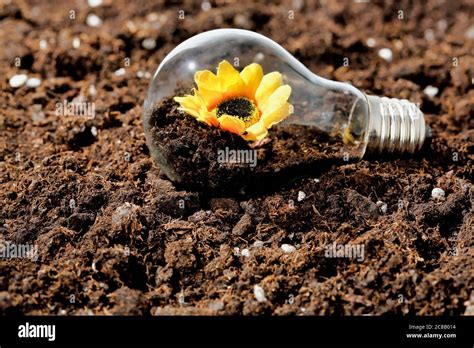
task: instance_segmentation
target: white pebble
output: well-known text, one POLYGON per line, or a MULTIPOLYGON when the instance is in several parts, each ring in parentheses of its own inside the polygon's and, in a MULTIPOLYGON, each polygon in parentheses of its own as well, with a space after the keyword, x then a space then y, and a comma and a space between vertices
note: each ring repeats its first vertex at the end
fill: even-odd
POLYGON ((96 127, 94 126, 92 127, 91 128, 91 134, 95 137, 97 136, 98 132, 96 127))
POLYGON ((156 40, 153 38, 147 38, 142 41, 142 47, 148 50, 152 50, 156 48, 156 40))
POLYGON ((151 78, 151 76, 150 72, 146 71, 140 71, 142 70, 138 71, 136 75, 137 75, 138 78, 151 78))
POLYGON ((127 202, 117 208, 112 216, 112 223, 116 225, 120 225, 131 217, 139 208, 138 206, 127 202))
POLYGON ((25 74, 19 74, 11 77, 9 81, 10 86, 14 88, 18 88, 24 85, 27 80, 27 75, 25 74))
POLYGON ((39 44, 39 48, 42 50, 46 50, 48 46, 47 41, 43 39, 44 40, 40 40, 39 44))
POLYGON ((389 62, 391 62, 393 58, 393 54, 391 50, 392 49, 387 48, 383 48, 378 51, 379 58, 380 57, 385 60, 389 62))
POLYGON ((299 191, 298 193, 297 200, 299 202, 303 201, 306 197, 306 195, 303 191, 299 191))
POLYGON ((248 258, 249 256, 250 258, 250 253, 249 249, 246 248, 241 251, 241 255, 248 258))
POLYGON ((267 301, 267 298, 266 298, 264 289, 260 286, 258 285, 254 285, 254 290, 253 288, 254 295, 257 301, 259 302, 263 302, 267 301))
POLYGON ((424 89, 423 93, 429 97, 433 97, 436 96, 439 90, 437 89, 439 88, 429 85, 424 89))
POLYGON ((69 205, 70 209, 75 209, 76 207, 76 203, 74 199, 72 197, 69 202, 69 205))
POLYGON ((264 246, 264 242, 259 240, 258 240, 254 242, 253 245, 255 247, 262 247, 264 246))
POLYGON ((34 77, 30 78, 28 78, 26 82, 26 86, 29 88, 35 88, 40 86, 41 84, 41 79, 34 77))
POLYGON ((473 25, 469 27, 465 34, 465 36, 466 38, 472 40, 470 39, 474 39, 474 25, 473 25))
POLYGON ((95 85, 91 84, 89 87, 88 91, 89 95, 93 97, 96 96, 97 92, 95 85))
POLYGON ((242 255, 240 253, 240 248, 238 247, 234 247, 234 256, 238 256, 242 255))
POLYGON ((74 37, 72 41, 72 44, 73 48, 78 49, 80 48, 81 43, 80 38, 76 37, 74 37))
POLYGON ((212 8, 211 4, 207 1, 203 1, 201 4, 201 9, 206 12, 210 10, 212 8))
POLYGON ((88 0, 88 4, 89 6, 95 8, 93 7, 97 7, 101 5, 103 1, 101 0, 88 0))
POLYGON ((121 68, 119 69, 114 72, 116 76, 121 76, 125 75, 126 71, 124 68, 121 68))
POLYGON ((154 12, 147 14, 147 21, 152 22, 157 21, 159 18, 158 13, 154 12))
POLYGON ((86 24, 91 27, 99 27, 102 25, 102 21, 97 15, 93 14, 89 14, 86 19, 86 24))
POLYGON ((379 210, 382 214, 385 214, 387 211, 388 207, 386 203, 382 201, 377 201, 376 204, 379 210))
POLYGON ((262 52, 260 52, 256 54, 254 58, 255 63, 256 62, 260 62, 264 60, 265 56, 262 52))
POLYGON ((442 189, 437 187, 433 189, 431 194, 432 198, 437 199, 441 199, 445 197, 445 191, 442 189))
POLYGON ((304 5, 304 0, 293 0, 292 3, 292 7, 296 10, 298 11, 303 9, 304 5))
POLYGON ((316 178, 314 180, 315 183, 320 183, 320 179, 316 178))
POLYGON ((374 38, 368 38, 366 41, 367 46, 372 48, 373 47, 376 45, 376 42, 374 38))
POLYGON ((432 29, 429 29, 425 30, 424 34, 424 38, 428 41, 430 41, 434 40, 435 37, 434 32, 432 29))
POLYGON ((289 244, 283 244, 282 243, 281 248, 285 253, 291 253, 297 250, 296 249, 294 246, 293 246, 289 244))
POLYGON ((437 22, 437 28, 441 31, 445 31, 447 29, 448 25, 447 21, 444 19, 442 19, 437 22))

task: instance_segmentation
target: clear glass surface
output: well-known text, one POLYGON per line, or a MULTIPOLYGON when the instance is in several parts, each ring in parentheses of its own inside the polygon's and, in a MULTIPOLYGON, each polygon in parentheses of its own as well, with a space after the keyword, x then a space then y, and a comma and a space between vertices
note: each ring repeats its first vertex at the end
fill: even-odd
POLYGON ((173 97, 184 88, 189 90, 194 84, 194 73, 199 70, 214 70, 222 60, 227 60, 239 70, 252 63, 257 63, 261 65, 265 74, 274 71, 282 73, 284 83, 293 87, 289 102, 294 106, 294 112, 280 127, 292 124, 314 127, 330 135, 341 139, 341 154, 347 154, 352 158, 361 158, 366 149, 369 113, 366 95, 348 84, 328 80, 315 75, 281 46, 262 35, 250 31, 235 29, 218 29, 199 34, 187 40, 175 48, 162 62, 155 73, 144 106, 145 134, 148 126, 147 118, 153 108, 163 99, 173 97))

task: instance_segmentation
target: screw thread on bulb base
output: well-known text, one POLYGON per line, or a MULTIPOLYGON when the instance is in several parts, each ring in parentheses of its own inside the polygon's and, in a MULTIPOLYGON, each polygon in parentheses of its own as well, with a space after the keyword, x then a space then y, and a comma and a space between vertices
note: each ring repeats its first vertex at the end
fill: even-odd
POLYGON ((400 99, 372 96, 367 96, 369 107, 370 116, 369 127, 369 133, 367 145, 367 152, 372 153, 407 153, 414 154, 422 148, 426 138, 430 136, 430 129, 425 123, 423 114, 419 108, 414 104, 404 99, 400 99))

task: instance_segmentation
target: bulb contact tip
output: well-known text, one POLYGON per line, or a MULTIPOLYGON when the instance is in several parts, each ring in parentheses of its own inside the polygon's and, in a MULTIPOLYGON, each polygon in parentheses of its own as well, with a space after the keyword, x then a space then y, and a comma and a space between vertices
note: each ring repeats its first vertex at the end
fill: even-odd
POLYGON ((370 114, 368 139, 367 146, 367 152, 372 153, 406 153, 413 154, 421 150, 426 139, 431 138, 431 129, 425 123, 424 115, 421 111, 415 104, 403 99, 372 96, 367 96, 370 114))

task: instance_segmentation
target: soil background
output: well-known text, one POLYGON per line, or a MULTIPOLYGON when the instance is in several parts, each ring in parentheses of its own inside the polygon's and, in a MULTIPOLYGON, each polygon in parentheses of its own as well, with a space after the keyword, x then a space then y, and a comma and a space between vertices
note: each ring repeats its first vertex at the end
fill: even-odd
POLYGON ((0 8, 0 241, 38 246, 38 260, 7 258, 0 259, 0 314, 16 314, 235 315, 325 315, 400 314, 459 315, 474 314, 473 233, 474 65, 474 5, 472 1, 392 1, 360 3, 350 1, 192 2, 109 1, 93 8, 85 1, 1 1, 0 8), (223 26, 254 30, 279 42, 317 75, 347 82, 373 94, 408 99, 419 103, 434 134, 429 152, 412 158, 372 159, 350 164, 329 165, 308 177, 290 181, 263 193, 238 195, 186 189, 167 180, 149 156, 141 120, 142 106, 151 77, 161 60, 175 45, 198 33, 223 26), (364 260, 325 257, 325 249, 333 243, 364 245, 364 260), (94 103, 96 118, 57 115, 56 106, 64 101, 94 103), (21 73, 42 79, 40 87, 10 87, 9 78, 21 73), (394 58, 390 63, 377 55, 380 48, 390 48, 394 58), (98 28, 87 25, 87 15, 96 14, 103 22, 98 28), (436 186, 445 190, 445 199, 433 199, 431 193, 436 186), (435 97, 423 92, 428 85, 439 88, 435 97), (254 296, 262 288, 265 298, 254 296))

